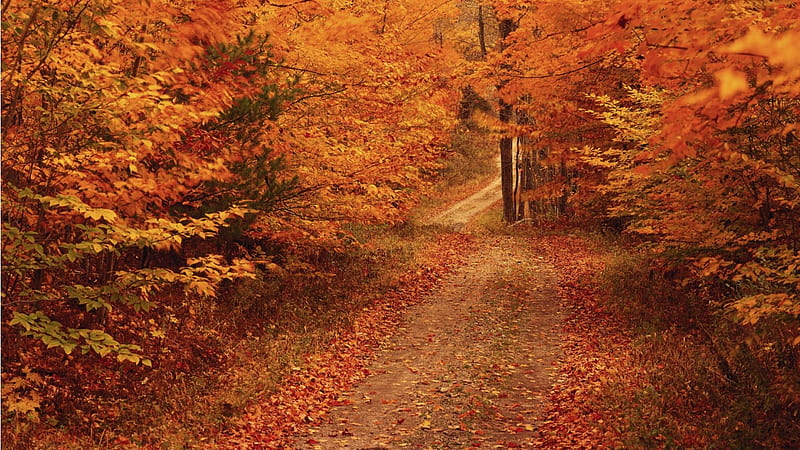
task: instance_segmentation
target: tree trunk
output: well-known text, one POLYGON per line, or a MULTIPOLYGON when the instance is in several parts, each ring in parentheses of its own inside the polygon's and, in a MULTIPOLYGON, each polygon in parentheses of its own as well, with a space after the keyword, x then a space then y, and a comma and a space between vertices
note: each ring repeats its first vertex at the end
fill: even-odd
MULTIPOLYGON (((514 186, 514 171, 512 141, 512 137, 507 136, 500 139, 501 176, 503 204, 503 217, 505 222, 512 223, 516 220, 516 207, 513 194, 514 186)), ((505 19, 500 21, 499 26, 501 51, 507 47, 505 40, 512 31, 516 28, 516 24, 510 19, 505 19)), ((513 109, 512 105, 507 103, 501 98, 499 101, 499 119, 501 123, 506 124, 511 122, 513 115, 513 109)), ((502 80, 498 86, 498 91, 502 89, 508 81, 502 80)), ((501 64, 501 69, 508 68, 506 64, 501 64)))
MULTIPOLYGON (((513 147, 512 137, 506 136, 501 138, 500 143, 501 171, 501 175, 503 206, 503 217, 506 222, 513 223, 516 218, 516 211, 514 197, 514 180, 513 147)), ((499 115, 501 123, 509 123, 512 117, 513 109, 511 105, 500 100, 500 111, 499 115)))
POLYGON ((481 55, 482 60, 485 60, 487 55, 487 51, 485 35, 485 24, 484 22, 482 5, 478 5, 478 36, 480 45, 481 55))

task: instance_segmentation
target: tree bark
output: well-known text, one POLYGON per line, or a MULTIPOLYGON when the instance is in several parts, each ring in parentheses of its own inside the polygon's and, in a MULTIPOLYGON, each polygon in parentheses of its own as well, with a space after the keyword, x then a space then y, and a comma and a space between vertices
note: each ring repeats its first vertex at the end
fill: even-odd
MULTIPOLYGON (((501 161, 501 175, 503 206, 503 218, 506 223, 513 223, 516 219, 516 207, 513 194, 514 186, 514 170, 512 136, 501 137, 499 148, 501 161)), ((500 42, 501 50, 505 50, 507 46, 505 40, 512 31, 516 28, 516 24, 511 19, 504 19, 499 22, 500 42)), ((513 117, 513 106, 507 103, 501 98, 499 101, 499 119, 501 123, 506 124, 510 123, 513 117)), ((507 80, 502 80, 497 87, 499 92, 507 84, 507 80)), ((500 68, 507 69, 507 64, 503 63, 500 68)))
MULTIPOLYGON (((512 137, 506 136, 501 138, 500 143, 501 171, 502 196, 503 200, 503 218, 506 223, 513 223, 516 219, 516 207, 514 199, 514 180, 513 147, 512 137)), ((501 100, 500 103, 500 120, 504 123, 509 123, 511 119, 513 111, 512 105, 508 104, 501 100)))
POLYGON ((485 35, 485 24, 484 22, 482 5, 478 5, 478 36, 480 45, 481 55, 482 60, 485 60, 487 55, 487 51, 485 35))

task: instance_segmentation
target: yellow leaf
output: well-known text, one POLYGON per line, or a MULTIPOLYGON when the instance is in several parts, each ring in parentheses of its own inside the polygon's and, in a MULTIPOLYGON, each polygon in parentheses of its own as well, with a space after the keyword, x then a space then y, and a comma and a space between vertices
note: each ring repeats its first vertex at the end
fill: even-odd
POLYGON ((23 414, 33 412, 40 407, 40 396, 36 392, 32 392, 29 397, 19 397, 7 399, 4 402, 9 412, 10 411, 16 411, 23 414))
POLYGON ((717 85, 719 90, 719 95, 722 100, 727 100, 741 92, 747 90, 748 85, 745 74, 733 68, 726 68, 715 73, 715 77, 717 81, 717 85))
POLYGON ((84 217, 96 220, 104 219, 106 221, 110 223, 114 223, 118 217, 114 211, 107 209, 100 208, 96 209, 90 210, 84 212, 84 217))
POLYGON ((158 329, 156 330, 151 330, 150 332, 151 336, 158 338, 165 338, 166 336, 165 332, 162 330, 158 329))

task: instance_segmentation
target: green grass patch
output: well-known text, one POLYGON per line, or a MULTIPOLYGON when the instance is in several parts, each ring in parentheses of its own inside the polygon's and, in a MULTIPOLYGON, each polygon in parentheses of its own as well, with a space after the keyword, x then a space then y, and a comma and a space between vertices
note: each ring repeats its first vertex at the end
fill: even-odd
POLYGON ((499 201, 476 216, 468 226, 468 231, 478 235, 501 235, 520 234, 502 220, 502 201, 499 201))
POLYGON ((499 150, 498 143, 490 137, 488 130, 480 127, 473 123, 464 123, 455 130, 451 145, 452 151, 446 161, 445 165, 440 174, 441 181, 437 186, 438 192, 444 192, 456 188, 460 189, 474 182, 497 174, 496 160, 499 150))

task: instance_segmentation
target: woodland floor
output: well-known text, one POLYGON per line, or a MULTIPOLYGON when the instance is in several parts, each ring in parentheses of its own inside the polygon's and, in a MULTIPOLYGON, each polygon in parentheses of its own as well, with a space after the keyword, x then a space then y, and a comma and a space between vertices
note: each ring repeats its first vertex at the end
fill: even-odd
MULTIPOLYGON (((430 216, 436 235, 415 257, 415 270, 401 272, 389 292, 360 293, 372 299, 353 313, 352 322, 287 366, 275 388, 259 390, 246 400, 247 406, 228 415, 229 419, 216 425, 199 420, 173 430, 169 419, 131 439, 122 434, 101 439, 105 444, 63 445, 58 448, 288 448, 317 449, 432 448, 570 448, 625 447, 626 416, 598 401, 603 395, 637 384, 639 373, 629 355, 629 337, 598 302, 594 276, 602 270, 602 258, 588 239, 561 232, 548 233, 529 224, 509 227, 486 220, 498 217, 499 185, 490 185, 430 216)), ((222 390, 237 391, 242 373, 270 375, 257 361, 232 371, 217 382, 222 390)), ((30 448, 52 448, 49 444, 73 442, 60 434, 30 448)), ((214 388, 198 404, 226 397, 214 388)))
POLYGON ((400 332, 383 347, 369 368, 370 376, 343 397, 342 405, 334 408, 322 426, 311 428, 304 438, 307 448, 350 448, 447 447, 533 445, 537 439, 535 423, 541 418, 543 403, 550 388, 559 352, 560 327, 563 316, 555 291, 556 280, 553 267, 535 255, 522 239, 505 236, 485 238, 466 264, 448 275, 423 301, 407 309, 400 332))
MULTIPOLYGON (((383 343, 365 372, 369 374, 364 380, 343 394, 322 421, 306 429, 297 436, 296 447, 314 449, 357 448, 388 448, 541 447, 545 440, 539 428, 546 415, 544 406, 557 374, 565 312, 557 294, 558 279, 555 267, 542 256, 546 249, 536 247, 529 238, 509 235, 499 236, 481 236, 465 263, 447 275, 418 303, 406 309, 401 316, 397 334, 383 343)), ((433 217, 431 221, 462 232, 478 214, 499 201, 499 182, 495 182, 433 217)))
MULTIPOLYGON (((177 428, 169 418, 132 438, 122 434, 81 444, 57 446, 61 448, 279 448, 291 449, 460 448, 593 448, 626 447, 627 416, 602 398, 638 384, 640 372, 630 358, 629 337, 598 301, 595 276, 603 270, 602 256, 588 239, 563 232, 548 233, 529 224, 508 227, 498 223, 499 183, 475 186, 472 195, 430 215, 423 228, 436 233, 427 245, 414 253, 414 269, 401 269, 389 291, 353 293, 372 299, 354 311, 350 323, 310 348, 297 360, 292 359, 274 388, 260 389, 218 423, 209 423, 200 417, 177 428)), ((225 399, 224 391, 238 391, 243 374, 270 377, 270 369, 246 361, 248 353, 242 350, 241 360, 197 404, 213 405, 216 398, 225 399)), ((60 434, 30 448, 46 448, 69 437, 60 434)))
POLYGON ((560 448, 616 446, 622 444, 607 410, 597 409, 595 398, 611 372, 625 371, 629 363, 625 356, 626 337, 595 302, 592 277, 602 266, 586 240, 573 236, 540 234, 529 225, 489 233, 475 225, 477 216, 499 201, 499 187, 492 184, 435 215, 431 221, 455 230, 445 234, 431 251, 438 261, 421 287, 404 287, 411 292, 365 310, 351 335, 344 335, 323 354, 313 356, 277 394, 244 417, 242 427, 217 442, 234 447, 273 447, 314 449, 435 448, 560 448), (351 378, 340 383, 334 373, 354 373, 351 378), (352 350, 364 347, 365 340, 372 348, 366 352, 352 350), (294 424, 274 427, 293 417, 294 424), (302 397, 310 398, 301 407, 295 406, 302 397))
MULTIPOLYGON (((28 446, 26 441, 9 448, 284 448, 288 449, 465 448, 708 448, 726 440, 700 419, 720 417, 714 405, 701 402, 711 395, 695 388, 697 401, 690 403, 689 382, 700 383, 708 376, 684 373, 688 335, 658 344, 651 333, 639 337, 618 313, 609 313, 609 293, 602 291, 599 278, 610 255, 602 240, 569 228, 551 230, 534 224, 500 225, 498 216, 499 186, 493 183, 483 188, 476 184, 473 195, 433 214, 427 225, 410 227, 412 237, 424 229, 426 242, 412 253, 414 265, 398 267, 386 289, 355 288, 351 294, 369 299, 356 304, 346 323, 288 360, 275 384, 249 393, 241 407, 224 403, 216 422, 198 419, 177 427, 154 409, 151 417, 161 421, 161 425, 148 425, 138 436, 112 435, 70 445, 61 433, 28 446), (650 358, 653 349, 662 356, 650 358)), ((212 409, 214 398, 225 399, 224 392, 240 390, 242 378, 271 376, 270 369, 248 352, 234 350, 240 357, 206 395, 195 402, 212 409)), ((279 355, 298 337, 288 333, 269 353, 279 355)), ((357 276, 357 286, 370 286, 357 276)))
MULTIPOLYGON (((528 239, 510 236, 489 236, 482 238, 466 263, 449 274, 420 302, 404 311, 398 334, 384 344, 368 369, 371 375, 344 395, 340 405, 333 408, 320 426, 312 427, 302 436, 306 448, 385 448, 408 447, 529 446, 541 443, 534 424, 541 419, 546 396, 551 387, 560 350, 560 332, 563 315, 555 289, 557 280, 554 268, 532 249, 528 239)), ((498 179, 435 216, 430 221, 461 231, 479 214, 499 200, 500 186, 498 179)))

